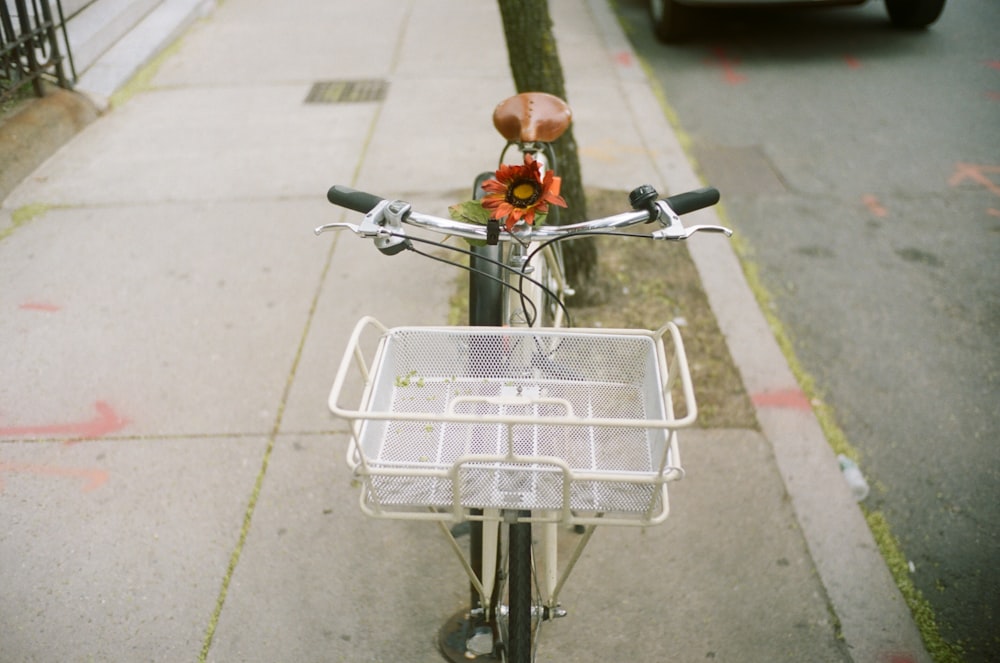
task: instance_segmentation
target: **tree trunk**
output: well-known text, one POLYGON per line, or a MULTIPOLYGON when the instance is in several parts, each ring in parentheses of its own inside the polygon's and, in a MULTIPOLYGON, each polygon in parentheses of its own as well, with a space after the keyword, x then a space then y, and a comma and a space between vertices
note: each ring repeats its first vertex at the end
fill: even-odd
MULTIPOLYGON (((568 102, 562 69, 553 32, 547 0, 498 0, 502 17, 510 64, 517 92, 537 91, 552 94, 568 102)), ((587 214, 577 147, 571 126, 554 144, 557 166, 556 174, 562 178, 561 196, 566 200, 568 208, 559 212, 559 222, 563 224, 587 220, 587 214)), ((592 238, 567 241, 563 245, 568 280, 577 291, 577 300, 586 299, 587 284, 595 275, 597 263, 597 250, 592 238)))

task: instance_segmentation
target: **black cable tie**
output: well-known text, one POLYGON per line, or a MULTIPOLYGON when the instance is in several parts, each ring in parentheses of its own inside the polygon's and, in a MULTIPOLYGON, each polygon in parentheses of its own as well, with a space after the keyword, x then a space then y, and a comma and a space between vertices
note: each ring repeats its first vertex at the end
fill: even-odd
POLYGON ((490 218, 487 223, 487 233, 486 244, 493 246, 498 245, 500 234, 500 227, 499 220, 490 218))

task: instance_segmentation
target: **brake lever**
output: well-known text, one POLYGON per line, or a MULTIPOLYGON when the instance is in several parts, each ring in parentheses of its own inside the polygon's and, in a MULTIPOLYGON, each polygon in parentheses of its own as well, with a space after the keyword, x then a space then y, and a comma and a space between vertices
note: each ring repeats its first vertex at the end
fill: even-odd
POLYGON ((733 233, 731 229, 722 226, 702 224, 685 228, 678 214, 677 215, 663 199, 655 202, 655 207, 658 214, 658 220, 664 227, 650 234, 654 239, 677 240, 675 241, 685 240, 697 232, 705 232, 720 233, 730 238, 733 233))
POLYGON ((410 243, 402 227, 402 222, 409 213, 411 207, 407 202, 382 200, 366 214, 360 225, 345 223, 333 223, 318 227, 314 231, 317 235, 328 230, 347 228, 361 237, 374 238, 376 249, 387 255, 394 255, 409 247, 410 243))
POLYGON ((390 201, 383 200, 365 214, 361 225, 341 222, 328 224, 321 226, 314 231, 317 235, 325 231, 345 228, 364 238, 386 238, 390 236, 390 230, 386 227, 388 222, 390 227, 400 228, 398 215, 395 219, 388 218, 386 211, 390 204, 390 201))
POLYGON ((344 229, 348 229, 356 234, 360 234, 361 230, 358 225, 349 223, 332 223, 320 226, 314 229, 314 234, 319 235, 325 232, 330 231, 344 229))
POLYGON ((725 227, 713 225, 699 225, 691 226, 686 228, 682 226, 678 227, 673 225, 653 232, 651 235, 654 239, 677 240, 683 240, 687 239, 697 232, 704 232, 719 233, 723 234, 727 237, 731 237, 734 232, 730 229, 725 227))

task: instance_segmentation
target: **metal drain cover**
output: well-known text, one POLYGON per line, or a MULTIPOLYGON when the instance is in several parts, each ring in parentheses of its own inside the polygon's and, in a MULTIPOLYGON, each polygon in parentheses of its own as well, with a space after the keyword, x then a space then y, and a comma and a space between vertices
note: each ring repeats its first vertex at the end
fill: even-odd
POLYGON ((369 79, 365 80, 345 80, 323 81, 314 83, 305 100, 306 103, 347 103, 380 101, 384 99, 388 86, 388 82, 381 79, 369 79))

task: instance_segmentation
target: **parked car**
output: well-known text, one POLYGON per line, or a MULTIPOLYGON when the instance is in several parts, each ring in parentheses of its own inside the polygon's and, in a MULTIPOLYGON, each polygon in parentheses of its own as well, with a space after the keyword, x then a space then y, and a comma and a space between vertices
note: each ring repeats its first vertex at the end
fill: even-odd
MULTIPOLYGON (((655 34, 663 42, 677 41, 688 34, 697 11, 706 8, 737 8, 791 5, 803 7, 864 4, 867 0, 649 0, 649 11, 655 34)), ((944 8, 945 0, 884 0, 890 21, 898 27, 908 29, 918 29, 926 27, 937 20, 944 8)))

